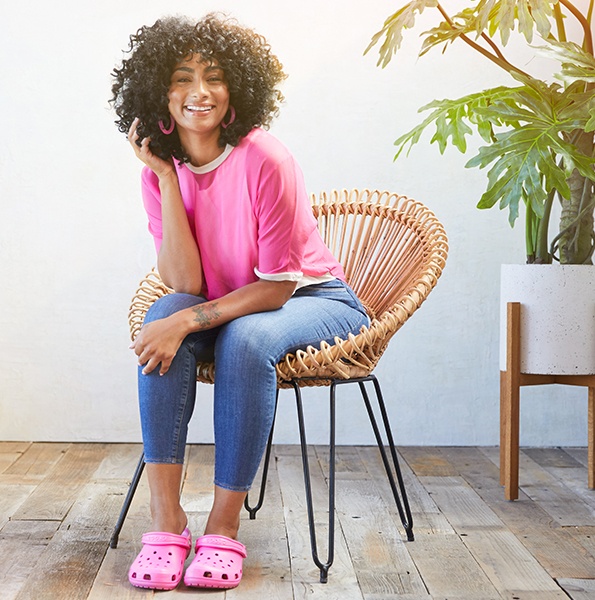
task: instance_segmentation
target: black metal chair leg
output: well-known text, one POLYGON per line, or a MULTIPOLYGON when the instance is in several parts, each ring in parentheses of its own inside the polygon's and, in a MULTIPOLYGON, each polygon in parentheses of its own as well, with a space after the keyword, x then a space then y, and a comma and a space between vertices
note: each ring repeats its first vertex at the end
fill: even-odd
POLYGON ((144 459, 144 452, 141 455, 131 482, 126 496, 117 522, 110 540, 110 548, 115 549, 118 543, 120 533, 129 510, 130 506, 139 483, 145 466, 144 459))
POLYGON ((375 436, 393 495, 408 541, 414 541, 413 526, 413 521, 395 446, 385 405, 379 383, 374 374, 358 380, 359 385, 375 436), (388 444, 397 481, 395 481, 390 463, 387 456, 384 443, 370 401, 365 385, 365 381, 371 381, 374 386, 388 444))
POLYGON ((256 514, 263 505, 267 478, 273 439, 274 430, 279 394, 279 389, 277 393, 275 406, 275 410, 266 449, 259 494, 259 498, 256 506, 251 507, 249 503, 249 496, 247 495, 245 499, 244 506, 249 513, 249 517, 252 521, 256 518, 256 514))
POLYGON ((290 381, 295 392, 300 438, 305 487, 312 556, 315 564, 320 570, 320 583, 328 583, 328 572, 334 560, 334 521, 335 499, 335 383, 331 383, 330 396, 330 429, 329 452, 329 510, 328 533, 328 548, 327 559, 324 563, 319 559, 316 535, 311 483, 307 446, 301 391, 296 381, 290 381))

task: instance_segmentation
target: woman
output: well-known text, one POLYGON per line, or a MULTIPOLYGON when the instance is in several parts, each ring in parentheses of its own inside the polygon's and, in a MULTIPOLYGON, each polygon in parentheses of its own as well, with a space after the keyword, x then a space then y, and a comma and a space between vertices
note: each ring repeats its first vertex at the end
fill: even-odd
POLYGON ((210 14, 196 24, 180 18, 165 18, 131 36, 130 55, 114 73, 113 98, 120 131, 126 132, 133 151, 145 165, 142 174, 143 199, 157 251, 159 274, 175 292, 157 301, 148 311, 144 325, 132 346, 138 358, 140 414, 151 497, 152 532, 143 536, 143 548, 128 572, 132 586, 171 590, 179 584, 192 541, 179 495, 188 423, 194 409, 197 361, 215 361, 214 412, 215 448, 214 501, 203 536, 196 541, 196 555, 183 577, 187 586, 234 588, 241 579, 245 548, 237 539, 242 505, 258 468, 272 424, 276 394, 276 363, 288 352, 357 332, 369 321, 362 306, 345 282, 342 268, 320 239, 299 168, 289 151, 265 131, 283 98, 277 87, 286 76, 264 38, 232 21, 210 14))

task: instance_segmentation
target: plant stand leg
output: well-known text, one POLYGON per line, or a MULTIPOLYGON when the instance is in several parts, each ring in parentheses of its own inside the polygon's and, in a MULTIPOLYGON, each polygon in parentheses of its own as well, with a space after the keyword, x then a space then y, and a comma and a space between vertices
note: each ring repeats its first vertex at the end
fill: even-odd
POLYGON ((504 389, 501 393, 502 414, 501 443, 504 447, 503 456, 504 460, 501 466, 501 473, 503 468, 505 495, 506 500, 514 500, 518 498, 519 446, 520 398, 520 322, 521 304, 517 302, 509 302, 507 306, 507 369, 501 380, 504 384, 504 389))
POLYGON ((500 371, 500 463, 500 485, 504 486, 506 482, 505 472, 506 454, 507 442, 506 438, 507 416, 508 406, 506 394, 507 390, 507 371, 500 371))
POLYGON ((554 384, 584 386, 588 388, 588 487, 595 490, 595 375, 577 375, 535 374, 521 373, 520 355, 521 345, 521 302, 508 302, 507 307, 507 331, 506 348, 507 356, 506 371, 500 372, 500 482, 505 488, 505 499, 514 500, 518 498, 520 407, 520 386, 528 386, 554 384))
POLYGON ((595 387, 588 387, 588 487, 591 489, 595 489, 595 387))

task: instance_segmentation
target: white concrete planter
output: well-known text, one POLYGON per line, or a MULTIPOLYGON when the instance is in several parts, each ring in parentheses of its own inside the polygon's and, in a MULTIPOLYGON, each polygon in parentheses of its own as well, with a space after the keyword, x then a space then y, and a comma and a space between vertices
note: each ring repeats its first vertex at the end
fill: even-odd
POLYGON ((595 374, 595 266, 579 265, 502 265, 501 274, 500 337, 500 370, 506 370, 506 302, 518 302, 522 303, 521 316, 521 372, 535 374, 580 375, 595 374))

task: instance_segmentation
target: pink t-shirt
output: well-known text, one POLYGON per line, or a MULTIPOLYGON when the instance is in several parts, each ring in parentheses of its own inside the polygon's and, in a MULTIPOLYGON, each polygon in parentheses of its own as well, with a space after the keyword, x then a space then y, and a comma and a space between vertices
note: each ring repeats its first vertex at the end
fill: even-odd
MULTIPOLYGON (((176 166, 182 196, 192 232, 200 251, 205 284, 204 292, 208 299, 215 299, 259 279, 300 281, 305 278, 330 276, 344 279, 343 269, 326 246, 319 234, 300 168, 288 150, 270 134, 261 129, 254 129, 234 147, 227 147, 225 152, 213 162, 200 168, 193 167, 187 163, 176 166)), ((161 200, 157 176, 145 166, 142 175, 142 189, 144 205, 149 219, 149 228, 159 253, 162 237, 161 200)))

